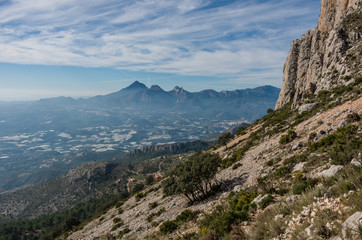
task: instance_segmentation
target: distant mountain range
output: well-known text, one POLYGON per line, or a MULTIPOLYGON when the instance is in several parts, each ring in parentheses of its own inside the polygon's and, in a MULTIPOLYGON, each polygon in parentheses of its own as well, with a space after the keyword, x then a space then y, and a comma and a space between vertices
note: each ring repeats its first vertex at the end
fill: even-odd
POLYGON ((123 110, 132 111, 152 112, 159 111, 179 111, 210 117, 219 120, 234 120, 243 118, 251 122, 264 115, 267 108, 273 108, 281 89, 271 86, 263 86, 251 89, 224 91, 219 92, 209 89, 198 92, 189 92, 177 86, 171 91, 166 91, 156 84, 148 88, 145 84, 136 81, 120 91, 105 95, 101 95, 85 99, 76 100, 69 97, 61 97, 38 100, 38 104, 47 105, 63 105, 61 106, 77 105, 88 108, 100 108, 104 109, 115 108, 123 110))

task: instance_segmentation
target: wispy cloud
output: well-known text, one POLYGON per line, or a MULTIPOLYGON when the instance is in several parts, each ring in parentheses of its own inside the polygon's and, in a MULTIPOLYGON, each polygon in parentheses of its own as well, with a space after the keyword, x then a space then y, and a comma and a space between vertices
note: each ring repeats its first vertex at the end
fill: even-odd
POLYGON ((0 62, 28 64, 82 66, 91 67, 109 67, 128 70, 173 73, 185 75, 221 76, 233 78, 242 76, 251 77, 260 74, 264 76, 268 71, 274 75, 276 69, 280 70, 288 50, 290 40, 294 38, 316 23, 317 11, 315 1, 288 0, 274 1, 258 1, 166 0, 122 1, 110 0, 106 1, 92 0, 14 0, 0 2, 0 62))

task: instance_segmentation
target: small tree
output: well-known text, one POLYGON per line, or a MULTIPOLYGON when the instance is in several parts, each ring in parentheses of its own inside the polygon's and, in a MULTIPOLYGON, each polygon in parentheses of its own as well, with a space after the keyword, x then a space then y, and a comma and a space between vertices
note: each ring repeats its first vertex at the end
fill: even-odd
POLYGON ((274 110, 270 108, 268 109, 267 110, 267 114, 269 114, 273 112, 274 110))
POLYGON ((221 160, 218 154, 198 153, 192 156, 172 172, 170 177, 162 182, 163 190, 165 195, 182 194, 191 202, 199 201, 207 197, 216 182, 214 179, 216 173, 221 163, 221 160))

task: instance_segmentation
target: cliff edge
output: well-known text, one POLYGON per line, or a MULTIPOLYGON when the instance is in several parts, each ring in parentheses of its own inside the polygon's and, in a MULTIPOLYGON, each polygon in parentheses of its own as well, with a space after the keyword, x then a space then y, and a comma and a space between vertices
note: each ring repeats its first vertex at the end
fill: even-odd
POLYGON ((362 47, 361 43, 362 29, 362 13, 361 8, 362 4, 362 0, 322 0, 321 5, 321 10, 317 28, 308 31, 300 38, 292 42, 290 51, 284 66, 282 88, 275 108, 278 109, 290 102, 295 106, 308 95, 317 93, 323 90, 327 90, 340 85, 347 85, 354 81, 356 77, 361 76, 361 55, 362 47))

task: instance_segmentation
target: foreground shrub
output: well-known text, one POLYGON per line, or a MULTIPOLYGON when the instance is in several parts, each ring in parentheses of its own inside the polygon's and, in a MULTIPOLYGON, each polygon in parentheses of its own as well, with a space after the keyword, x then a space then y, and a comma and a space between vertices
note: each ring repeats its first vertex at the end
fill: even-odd
POLYGON ((177 223, 174 221, 166 220, 168 221, 163 222, 163 223, 160 228, 160 232, 164 234, 169 233, 171 233, 177 229, 178 227, 177 223))
POLYGON ((286 135, 282 135, 280 139, 280 144, 286 144, 292 142, 297 136, 296 132, 292 129, 289 129, 287 134, 286 135))

